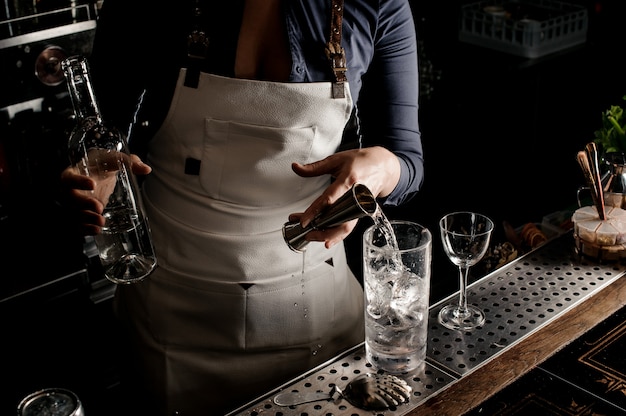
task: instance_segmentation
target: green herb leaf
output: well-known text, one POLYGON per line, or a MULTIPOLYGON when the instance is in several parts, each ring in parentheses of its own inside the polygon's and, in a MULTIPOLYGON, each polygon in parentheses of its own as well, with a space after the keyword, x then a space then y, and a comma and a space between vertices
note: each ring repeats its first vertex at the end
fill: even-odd
MULTIPOLYGON (((626 111, 621 106, 613 105, 602 113, 601 123, 601 128, 594 132, 594 142, 601 147, 603 153, 610 153, 615 152, 626 153, 626 111)), ((622 98, 626 101, 626 95, 622 98)))

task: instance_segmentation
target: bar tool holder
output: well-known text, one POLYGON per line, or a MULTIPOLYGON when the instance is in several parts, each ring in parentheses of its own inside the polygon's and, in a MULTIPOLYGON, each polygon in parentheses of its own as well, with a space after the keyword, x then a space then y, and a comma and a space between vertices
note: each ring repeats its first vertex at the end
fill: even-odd
POLYGON ((300 252, 304 251, 309 241, 305 240, 305 237, 310 231, 334 227, 351 220, 367 216, 372 216, 376 213, 378 206, 375 198, 369 189, 365 185, 359 184, 355 184, 351 189, 331 205, 317 215, 306 228, 303 228, 298 221, 293 221, 285 223, 282 230, 284 238, 287 244, 293 251, 300 252))

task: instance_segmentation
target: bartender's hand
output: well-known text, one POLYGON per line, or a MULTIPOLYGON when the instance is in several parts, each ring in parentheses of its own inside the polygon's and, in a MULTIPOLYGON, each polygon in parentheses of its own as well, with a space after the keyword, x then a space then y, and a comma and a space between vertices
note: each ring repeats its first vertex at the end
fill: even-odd
MULTIPOLYGON (((304 165, 297 163, 291 165, 295 173, 303 177, 311 177, 329 174, 335 179, 330 186, 302 213, 294 213, 289 216, 290 221, 299 220, 305 228, 317 214, 344 194, 356 183, 365 184, 375 197, 386 197, 393 191, 399 181, 401 168, 397 156, 390 151, 382 147, 376 146, 339 152, 319 161, 304 165)), ((307 241, 316 241, 325 242, 325 246, 329 248, 341 241, 349 235, 357 224, 358 220, 354 220, 325 230, 315 230, 308 233, 306 237, 307 241)))
MULTIPOLYGON (((105 222, 102 213, 104 209, 104 204, 95 195, 96 182, 93 178, 80 174, 76 168, 70 166, 63 170, 60 180, 61 188, 61 202, 68 209, 74 212, 73 217, 79 233, 82 235, 95 235, 101 232, 101 229, 105 222)), ((137 175, 145 175, 151 172, 151 167, 143 162, 137 155, 131 155, 131 168, 133 173, 137 175)))

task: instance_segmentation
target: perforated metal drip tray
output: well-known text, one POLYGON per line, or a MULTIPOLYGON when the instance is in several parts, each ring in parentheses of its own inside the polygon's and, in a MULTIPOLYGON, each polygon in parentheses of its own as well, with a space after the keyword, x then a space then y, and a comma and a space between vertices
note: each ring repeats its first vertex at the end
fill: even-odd
POLYGON ((418 372, 400 376, 412 386, 412 395, 408 403, 382 411, 363 410, 355 407, 342 398, 337 401, 320 401, 287 407, 275 405, 273 398, 281 391, 316 392, 330 392, 335 384, 342 389, 354 378, 359 374, 376 371, 365 359, 364 345, 360 344, 344 354, 269 393, 258 400, 228 415, 266 416, 285 416, 289 415, 306 416, 348 416, 401 415, 405 414, 430 395, 454 381, 454 377, 426 363, 423 369, 418 372))
POLYGON ((442 305, 457 299, 458 293, 430 307, 428 358, 459 376, 467 374, 482 364, 533 333, 604 288, 624 274, 626 270, 626 264, 620 263, 599 264, 575 253, 572 233, 568 232, 535 250, 496 270, 468 287, 468 303, 477 305, 485 312, 486 321, 483 326, 470 332, 450 331, 437 323, 437 315, 442 305))
POLYGON ((458 292, 430 307, 427 362, 422 370, 401 376, 413 387, 413 394, 408 403, 382 411, 367 411, 353 407, 346 401, 323 401, 288 407, 277 406, 272 400, 277 393, 284 390, 296 390, 302 392, 330 392, 334 384, 342 388, 359 373, 376 371, 366 362, 363 344, 358 346, 344 354, 265 395, 231 414, 236 415, 309 416, 404 415, 417 407, 431 396, 444 389, 456 380, 475 370, 607 286, 624 274, 626 267, 624 263, 600 264, 577 255, 574 251, 573 237, 570 231, 485 276, 468 287, 468 303, 475 304, 485 311, 487 319, 483 326, 470 332, 448 330, 438 323, 437 315, 441 307, 451 301, 456 301, 458 292))

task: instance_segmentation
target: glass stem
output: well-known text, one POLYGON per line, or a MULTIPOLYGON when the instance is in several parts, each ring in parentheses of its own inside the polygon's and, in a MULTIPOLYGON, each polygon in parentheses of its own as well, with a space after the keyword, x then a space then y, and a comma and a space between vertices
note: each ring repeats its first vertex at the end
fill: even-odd
POLYGON ((468 314, 467 306, 467 283, 468 277, 469 267, 463 266, 459 266, 459 276, 460 286, 458 308, 458 315, 464 317, 468 314))

